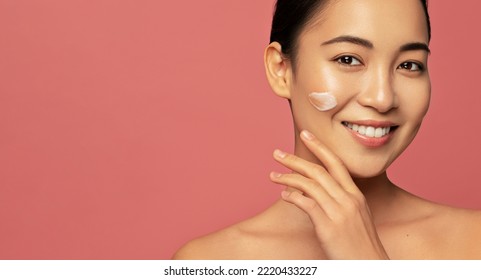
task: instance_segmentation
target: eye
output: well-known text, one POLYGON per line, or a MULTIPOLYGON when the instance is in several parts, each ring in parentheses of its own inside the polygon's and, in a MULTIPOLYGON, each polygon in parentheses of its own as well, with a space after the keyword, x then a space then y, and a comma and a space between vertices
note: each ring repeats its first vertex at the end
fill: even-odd
POLYGON ((421 72, 425 69, 424 68, 421 64, 413 62, 405 62, 398 66, 399 69, 404 69, 413 72, 421 72))
POLYGON ((362 63, 356 58, 352 56, 341 56, 336 59, 337 62, 343 65, 350 66, 355 66, 362 65, 362 63))

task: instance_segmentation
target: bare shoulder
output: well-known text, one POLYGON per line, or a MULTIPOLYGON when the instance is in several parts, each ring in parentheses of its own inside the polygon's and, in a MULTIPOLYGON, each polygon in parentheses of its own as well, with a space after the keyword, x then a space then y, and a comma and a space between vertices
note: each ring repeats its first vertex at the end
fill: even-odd
POLYGON ((438 207, 440 213, 433 218, 433 222, 437 230, 436 235, 444 238, 441 238, 443 245, 447 250, 445 251, 448 258, 455 259, 481 259, 481 211, 479 210, 465 209, 442 205, 438 207))
POLYGON ((188 259, 195 260, 204 259, 202 260, 215 259, 231 259, 235 252, 239 250, 239 241, 242 240, 240 231, 238 225, 234 225, 221 230, 195 239, 190 241, 184 245, 177 251, 173 257, 173 259, 182 259, 186 260, 188 259))
POLYGON ((481 211, 454 207, 427 200, 406 193, 397 205, 396 211, 393 212, 391 217, 396 217, 395 221, 377 228, 384 245, 393 259, 481 259, 481 211))
POLYGON ((216 232, 193 240, 184 245, 174 256, 173 259, 201 259, 205 260, 212 259, 233 260, 237 259, 241 260, 250 259, 290 259, 294 258, 303 259, 323 258, 316 246, 318 245, 311 226, 308 230, 300 228, 281 212, 277 207, 285 202, 281 202, 275 204, 263 212, 253 217, 216 232), (299 238, 292 238, 296 236, 299 238))
POLYGON ((180 248, 175 254, 173 259, 201 259, 205 260, 212 259, 221 259, 225 260, 234 259, 253 259, 258 251, 260 245, 266 246, 267 239, 265 227, 271 216, 266 211, 253 217, 240 222, 218 231, 198 238, 190 241, 180 248))
POLYGON ((461 230, 464 232, 471 234, 481 234, 481 210, 468 209, 449 206, 443 205, 438 206, 439 211, 438 212, 439 214, 434 216, 435 220, 443 224, 452 228, 461 230))

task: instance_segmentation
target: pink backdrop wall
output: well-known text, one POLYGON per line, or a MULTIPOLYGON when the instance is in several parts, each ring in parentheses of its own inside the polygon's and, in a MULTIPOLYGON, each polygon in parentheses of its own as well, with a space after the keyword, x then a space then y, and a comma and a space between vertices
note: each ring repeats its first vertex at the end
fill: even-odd
MULTIPOLYGON (((144 0, 50 1, 0 0, 0 259, 167 259, 181 244, 194 237, 221 228, 257 213, 278 198, 280 188, 269 182, 268 172, 279 167, 270 157, 275 147, 293 151, 292 125, 288 104, 271 93, 263 73, 262 54, 268 40, 273 1, 244 0, 164 1, 144 0)), ((450 1, 431 1, 430 6, 433 27, 432 54, 430 63, 433 86, 432 107, 417 140, 390 170, 391 178, 410 191, 433 200, 462 207, 481 208, 481 189, 478 169, 480 156, 478 124, 481 104, 479 71, 481 42, 478 35, 481 24, 479 0, 465 0, 454 3, 450 1)))

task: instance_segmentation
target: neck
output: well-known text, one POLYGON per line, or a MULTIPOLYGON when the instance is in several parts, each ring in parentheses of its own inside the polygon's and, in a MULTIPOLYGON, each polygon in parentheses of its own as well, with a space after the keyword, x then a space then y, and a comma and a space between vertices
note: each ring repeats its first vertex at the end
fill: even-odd
POLYGON ((371 211, 375 224, 380 223, 386 220, 389 216, 387 214, 393 202, 400 190, 400 189, 391 182, 387 176, 386 172, 384 172, 379 175, 371 178, 353 178, 353 180, 356 185, 361 191, 366 199, 368 205, 371 211))

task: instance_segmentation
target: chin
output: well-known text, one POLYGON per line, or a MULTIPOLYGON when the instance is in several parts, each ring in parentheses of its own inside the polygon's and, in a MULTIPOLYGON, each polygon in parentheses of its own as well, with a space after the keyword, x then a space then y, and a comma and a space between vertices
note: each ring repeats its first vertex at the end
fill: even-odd
POLYGON ((376 177, 386 172, 387 168, 387 166, 379 166, 371 164, 360 163, 359 165, 353 166, 347 165, 348 170, 352 178, 363 179, 367 179, 371 178, 376 177))

